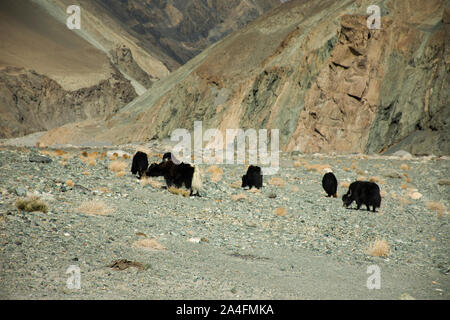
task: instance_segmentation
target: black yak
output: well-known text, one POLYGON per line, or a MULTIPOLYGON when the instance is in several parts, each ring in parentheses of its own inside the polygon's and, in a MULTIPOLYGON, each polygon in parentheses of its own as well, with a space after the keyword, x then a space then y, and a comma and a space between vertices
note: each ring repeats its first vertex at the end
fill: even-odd
POLYGON ((332 171, 329 168, 323 177, 322 181, 322 185, 327 194, 327 198, 332 196, 336 198, 337 196, 337 187, 338 183, 336 178, 332 171))
POLYGON ((379 186, 375 183, 366 181, 356 181, 351 183, 347 192, 342 198, 344 207, 348 207, 354 201, 356 202, 358 211, 362 205, 366 205, 368 211, 370 211, 370 206, 374 207, 372 208, 374 213, 378 207, 379 208, 381 204, 381 199, 380 190, 379 186))
POLYGON ((146 173, 147 176, 163 176, 165 180, 167 187, 176 186, 174 187, 181 188, 183 184, 187 189, 190 189, 190 195, 200 196, 200 191, 202 187, 202 181, 201 176, 199 170, 196 166, 192 166, 186 163, 175 164, 172 160, 165 160, 158 164, 155 163, 151 164, 146 173))
POLYGON ((262 187, 263 181, 263 177, 261 173, 261 168, 257 166, 250 165, 247 170, 246 174, 242 176, 242 188, 244 188, 248 186, 250 190, 253 186, 259 189, 262 187))
POLYGON ((148 161, 147 154, 143 152, 139 151, 133 156, 132 162, 131 171, 133 175, 137 175, 135 174, 138 173, 138 179, 140 179, 145 173, 148 167, 148 161))

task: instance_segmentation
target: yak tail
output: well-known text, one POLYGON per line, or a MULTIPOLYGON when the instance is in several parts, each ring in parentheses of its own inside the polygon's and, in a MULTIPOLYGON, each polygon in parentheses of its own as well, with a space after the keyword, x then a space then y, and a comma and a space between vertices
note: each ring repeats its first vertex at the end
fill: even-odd
POLYGON ((202 188, 202 179, 200 169, 196 166, 194 166, 194 170, 193 177, 192 181, 191 188, 194 194, 199 194, 199 193, 202 188))

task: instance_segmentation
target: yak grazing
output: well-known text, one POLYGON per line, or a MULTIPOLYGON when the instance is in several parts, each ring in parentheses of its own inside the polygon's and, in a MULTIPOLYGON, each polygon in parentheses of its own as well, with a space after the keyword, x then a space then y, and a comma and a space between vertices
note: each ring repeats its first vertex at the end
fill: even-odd
POLYGON ((165 160, 158 164, 155 163, 151 164, 146 173, 147 176, 163 176, 165 180, 167 187, 176 186, 174 187, 181 188, 183 184, 187 189, 190 189, 190 195, 200 196, 200 191, 202 187, 202 181, 200 173, 198 167, 185 163, 175 164, 171 159, 165 160))
POLYGON ((242 188, 244 188, 248 186, 250 190, 253 186, 259 189, 262 187, 263 181, 263 177, 261 173, 261 168, 257 166, 250 165, 247 170, 247 173, 243 176, 242 177, 242 188))
POLYGON ((139 180, 146 171, 148 167, 148 161, 147 154, 143 152, 139 151, 133 156, 132 162, 131 171, 134 176, 138 173, 138 178, 139 180))
POLYGON ((354 201, 356 202, 358 211, 362 205, 366 205, 368 211, 370 211, 370 206, 372 206, 374 213, 376 210, 376 208, 379 208, 381 204, 381 199, 380 190, 379 186, 375 183, 366 181, 356 181, 351 183, 347 192, 342 198, 344 207, 348 207, 354 201))

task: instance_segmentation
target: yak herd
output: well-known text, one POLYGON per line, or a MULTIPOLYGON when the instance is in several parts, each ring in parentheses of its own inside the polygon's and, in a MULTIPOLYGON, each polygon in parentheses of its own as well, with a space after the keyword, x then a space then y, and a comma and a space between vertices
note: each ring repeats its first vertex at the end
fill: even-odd
MULTIPOLYGON (((202 179, 198 168, 182 162, 177 165, 177 161, 170 152, 164 153, 162 163, 152 163, 149 167, 147 153, 138 151, 133 157, 131 171, 133 175, 137 175, 139 179, 143 176, 154 177, 160 176, 164 177, 167 187, 174 187, 180 188, 184 185, 185 188, 190 190, 190 196, 200 196, 200 192, 202 187, 202 179)), ((380 207, 381 201, 380 188, 376 183, 367 181, 356 181, 351 183, 347 192, 342 198, 344 207, 349 207, 355 200, 358 211, 363 204, 369 212, 371 208, 374 212, 380 207)), ((250 189, 253 187, 260 189, 263 185, 263 177, 260 166, 249 165, 246 174, 242 176, 242 188, 248 187, 250 189)), ((338 183, 336 177, 330 169, 326 169, 327 171, 322 179, 322 185, 328 197, 337 197, 337 187, 338 183)))

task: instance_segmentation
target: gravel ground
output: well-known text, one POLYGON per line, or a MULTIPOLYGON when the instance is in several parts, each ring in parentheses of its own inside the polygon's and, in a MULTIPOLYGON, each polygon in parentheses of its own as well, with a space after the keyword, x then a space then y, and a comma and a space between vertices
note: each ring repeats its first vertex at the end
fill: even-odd
MULTIPOLYGON (((122 177, 108 168, 112 160, 98 157, 91 165, 82 161, 81 152, 107 152, 101 148, 65 148, 65 155, 45 154, 45 149, 22 147, 0 147, 0 298, 7 299, 405 299, 448 299, 449 249, 449 158, 423 157, 406 160, 393 157, 353 155, 342 156, 283 154, 279 174, 285 185, 277 186, 269 183, 272 176, 264 176, 264 186, 260 192, 251 192, 240 188, 240 178, 245 172, 245 165, 219 165, 223 172, 221 180, 213 183, 207 165, 201 165, 204 183, 203 197, 185 197, 170 193, 165 189, 141 184, 129 171, 132 159, 120 159, 128 164, 122 177), (330 165, 340 184, 350 183, 360 176, 376 179, 382 191, 382 205, 376 212, 343 208, 341 198, 348 188, 344 186, 338 186, 338 198, 327 198, 321 185, 322 173, 320 165, 330 165), (48 204, 48 212, 28 212, 17 209, 15 203, 20 197, 35 194, 48 204), (83 214, 80 205, 87 200, 103 201, 110 210, 106 215, 83 214), (381 271, 381 289, 370 290, 366 287, 367 269, 371 265, 378 265, 381 271), (65 272, 71 264, 80 267, 81 289, 69 289, 65 284, 70 275, 65 272), (384 257, 369 255, 368 250, 376 239, 385 239, 389 246, 389 255, 384 257), (142 268, 130 267, 121 271, 108 266, 120 259, 138 262, 142 268), (438 202, 444 207, 438 211, 428 208, 429 202, 438 202), (151 240, 151 248, 138 246, 144 239, 151 240), (48 157, 53 162, 43 164, 37 155, 48 157)), ((134 154, 135 147, 122 145, 121 150, 134 154)), ((149 162, 160 162, 154 154, 149 162)), ((165 151, 155 147, 155 153, 165 151)))

